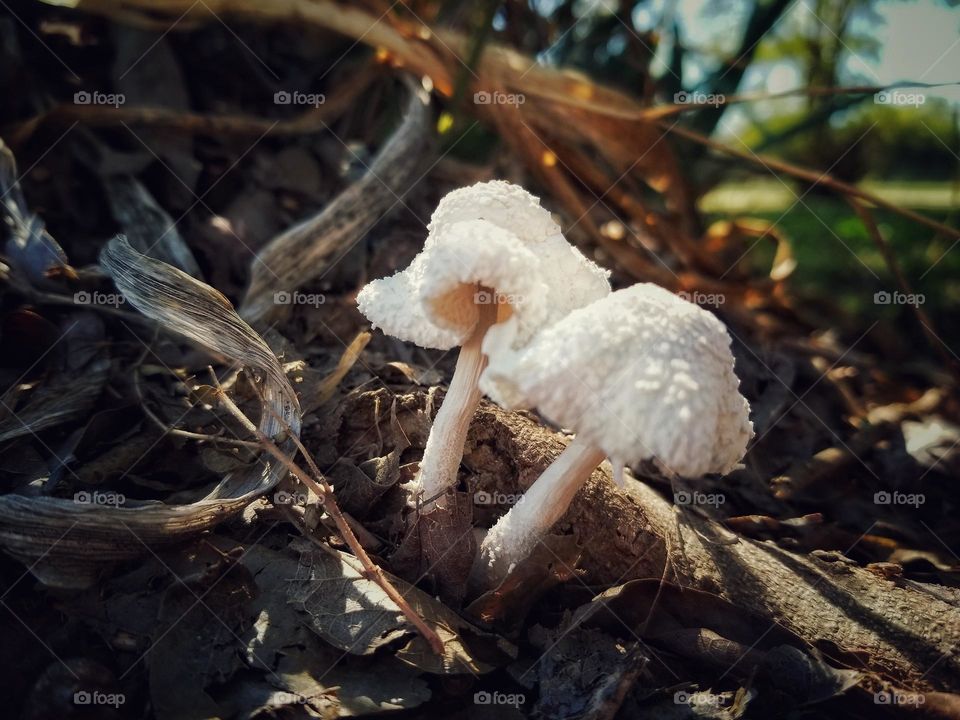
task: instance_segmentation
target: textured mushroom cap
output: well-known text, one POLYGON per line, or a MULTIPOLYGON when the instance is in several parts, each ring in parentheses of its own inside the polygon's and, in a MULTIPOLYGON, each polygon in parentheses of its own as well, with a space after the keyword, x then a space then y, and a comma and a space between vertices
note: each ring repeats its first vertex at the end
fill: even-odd
POLYGON ((357 297, 358 309, 371 323, 373 328, 378 328, 388 335, 426 348, 449 349, 462 343, 461 333, 440 327, 429 321, 420 305, 419 298, 424 275, 423 269, 424 253, 417 255, 406 269, 388 277, 372 281, 363 287, 357 297))
POLYGON ((737 466, 753 433, 748 401, 740 394, 727 329, 714 315, 653 284, 640 284, 614 293, 572 312, 517 352, 498 346, 492 352, 482 382, 491 398, 508 407, 536 407, 549 420, 572 430, 606 453, 616 463, 632 464, 644 459, 656 459, 666 470, 688 478, 710 473, 727 473, 737 466))
POLYGON ((540 205, 539 199, 521 187, 504 181, 494 180, 455 190, 449 193, 441 200, 432 216, 426 248, 430 248, 437 238, 444 236, 443 229, 465 220, 482 219, 513 234, 529 249, 537 255, 540 264, 539 268, 547 287, 548 322, 552 322, 570 312, 610 293, 609 273, 589 260, 566 240, 550 213, 540 205))
POLYGON ((481 219, 510 231, 527 241, 541 240, 562 231, 549 212, 540 205, 539 199, 521 187, 502 180, 493 180, 454 190, 443 197, 432 215, 428 230, 430 237, 442 228, 464 220, 481 219))
POLYGON ((429 225, 430 232, 423 250, 406 269, 390 277, 370 282, 358 295, 358 308, 374 325, 390 335, 428 348, 449 349, 462 343, 470 334, 478 319, 477 302, 500 301, 498 322, 510 320, 508 347, 519 347, 537 332, 575 309, 610 293, 608 273, 590 261, 567 242, 547 211, 540 206, 538 200, 521 188, 500 180, 453 191, 441 201, 429 225), (476 295, 477 284, 492 289, 488 297, 476 295))

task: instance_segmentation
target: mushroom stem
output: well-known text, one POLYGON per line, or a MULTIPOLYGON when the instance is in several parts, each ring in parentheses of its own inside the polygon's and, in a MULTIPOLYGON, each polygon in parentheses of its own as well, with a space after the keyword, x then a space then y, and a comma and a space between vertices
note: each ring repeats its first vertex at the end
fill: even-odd
POLYGON ((436 501, 450 487, 456 483, 457 475, 469 426, 480 400, 479 379, 486 365, 487 360, 481 349, 483 338, 487 331, 497 320, 497 303, 478 303, 478 321, 470 336, 462 343, 456 367, 444 400, 436 415, 425 447, 415 490, 423 504, 423 512, 431 509, 436 501))
POLYGON ((503 581, 516 565, 530 554, 540 540, 564 514, 578 491, 605 457, 605 453, 578 435, 541 475, 518 501, 488 532, 482 543, 471 573, 471 585, 479 590, 488 590, 496 587, 503 581))

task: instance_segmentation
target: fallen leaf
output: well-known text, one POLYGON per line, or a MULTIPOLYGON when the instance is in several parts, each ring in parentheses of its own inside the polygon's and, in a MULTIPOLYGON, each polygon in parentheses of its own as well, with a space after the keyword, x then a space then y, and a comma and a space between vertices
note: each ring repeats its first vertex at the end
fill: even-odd
POLYGON ((405 640, 395 655, 398 659, 423 671, 436 674, 487 673, 517 653, 512 645, 501 638, 476 628, 437 600, 398 578, 386 575, 412 607, 440 637, 445 646, 445 655, 439 658, 405 620, 397 607, 375 582, 362 578, 357 560, 347 553, 320 550, 305 541, 297 541, 291 546, 302 554, 288 583, 288 601, 311 617, 310 628, 333 646, 351 654, 366 655, 389 643, 405 640))

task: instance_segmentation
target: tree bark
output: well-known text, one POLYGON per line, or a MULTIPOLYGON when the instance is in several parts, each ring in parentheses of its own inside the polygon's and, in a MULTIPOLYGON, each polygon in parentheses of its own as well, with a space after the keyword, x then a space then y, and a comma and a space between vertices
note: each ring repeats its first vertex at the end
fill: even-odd
MULTIPOLYGON (((901 688, 960 692, 960 659, 954 654, 960 643, 960 595, 954 589, 880 577, 834 551, 800 555, 769 541, 762 542, 734 535, 719 523, 691 512, 676 513, 672 504, 647 485, 628 476, 625 491, 611 482, 608 465, 600 467, 577 495, 566 515, 555 527, 556 533, 573 533, 584 547, 581 563, 587 584, 610 587, 637 578, 665 578, 677 584, 713 593, 788 628, 834 660, 854 668, 872 671, 901 688)), ((514 493, 525 490, 566 446, 566 439, 524 416, 484 402, 476 413, 464 457, 470 489, 514 493)), ((355 396, 346 410, 338 444, 345 449, 366 433, 374 444, 379 441, 378 421, 388 420, 391 403, 396 402, 397 418, 413 447, 422 447, 429 422, 425 392, 420 391, 392 398, 386 390, 355 396)))

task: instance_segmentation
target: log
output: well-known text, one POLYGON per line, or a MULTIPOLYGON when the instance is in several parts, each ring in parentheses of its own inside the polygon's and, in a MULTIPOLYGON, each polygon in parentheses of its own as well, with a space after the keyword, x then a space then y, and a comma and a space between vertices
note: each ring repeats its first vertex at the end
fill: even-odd
MULTIPOLYGON (((719 523, 691 512, 676 513, 672 504, 647 485, 628 476, 625 489, 618 488, 602 465, 584 486, 555 530, 559 533, 572 533, 584 547, 581 566, 587 584, 608 588, 637 578, 665 578, 678 585, 714 593, 741 607, 790 629, 838 664, 871 671, 897 686, 917 691, 960 691, 960 657, 954 654, 960 642, 960 597, 954 589, 880 577, 836 552, 796 554, 770 541, 758 541, 734 535, 719 523)), ((463 461, 469 472, 469 489, 515 493, 526 489, 566 445, 565 438, 521 414, 508 412, 484 401, 475 415, 463 461)), ((439 406, 439 399, 419 390, 402 396, 382 389, 354 396, 345 403, 338 447, 374 447, 389 436, 389 409, 394 402, 398 420, 413 448, 422 448, 429 425, 429 407, 439 406)))

